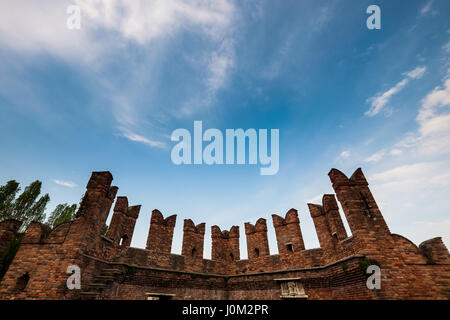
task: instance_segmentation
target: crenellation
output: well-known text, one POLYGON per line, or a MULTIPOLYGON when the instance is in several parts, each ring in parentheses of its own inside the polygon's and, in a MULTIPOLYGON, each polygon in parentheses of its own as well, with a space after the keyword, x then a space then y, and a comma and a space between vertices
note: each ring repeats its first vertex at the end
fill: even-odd
POLYGON ((449 252, 447 248, 443 242, 441 237, 436 237, 423 242, 419 245, 419 249, 428 260, 430 263, 437 264, 450 264, 450 259, 449 252))
POLYGON ((390 234, 390 231, 378 206, 368 186, 369 185, 360 167, 353 174, 349 180, 354 183, 355 187, 359 192, 365 211, 365 215, 369 217, 369 222, 372 230, 376 230, 377 233, 384 234, 390 234))
POLYGON ((140 205, 131 207, 128 205, 128 201, 127 197, 122 196, 117 198, 116 203, 113 212, 113 216, 106 235, 109 238, 117 245, 123 248, 125 247, 129 247, 131 243, 137 218, 138 218, 141 206, 140 205))
POLYGON ((38 222, 31 222, 27 229, 24 237, 22 241, 22 243, 31 244, 38 244, 43 243, 46 238, 47 238, 51 231, 50 227, 42 223, 38 222))
POLYGON ((247 241, 247 247, 248 255, 249 259, 257 259, 266 256, 270 254, 269 249, 267 233, 267 226, 266 219, 260 217, 254 225, 249 222, 245 223, 245 229, 247 241))
POLYGON ((184 222, 183 232, 182 255, 188 258, 193 258, 197 259, 199 258, 203 258, 204 242, 205 227, 205 223, 201 223, 197 225, 190 219, 185 219, 184 222))
POLYGON ((341 204, 352 233, 355 237, 355 247, 362 253, 370 254, 375 257, 383 253, 384 249, 391 248, 395 245, 388 227, 374 199, 370 190, 366 178, 359 167, 353 174, 349 180, 342 172, 332 168, 329 174, 331 180, 338 199, 341 204))
POLYGON ((151 221, 147 241, 146 249, 156 252, 165 253, 170 253, 172 244, 173 234, 174 229, 176 222, 176 215, 172 215, 164 219, 163 214, 158 210, 156 209, 152 211, 151 221))
POLYGON ((288 255, 300 251, 305 250, 305 247, 300 227, 300 221, 298 217, 298 211, 295 209, 290 209, 283 218, 275 214, 272 215, 273 225, 275 230, 277 241, 279 255, 280 254, 288 255))
MULTIPOLYGON (((219 226, 211 226, 212 259, 203 259, 205 223, 196 224, 190 219, 184 219, 182 255, 171 253, 173 233, 176 222, 176 214, 166 218, 156 209, 152 211, 146 249, 131 248, 130 242, 142 206, 129 206, 127 197, 119 196, 115 204, 107 237, 100 235, 117 192, 117 187, 111 187, 112 175, 108 172, 93 172, 75 220, 63 224, 52 230, 43 224, 34 222, 29 226, 18 252, 0 284, 0 299, 80 299, 86 291, 91 294, 89 284, 105 272, 117 271, 121 276, 108 275, 112 282, 98 290, 97 299, 146 299, 147 292, 168 294, 175 299, 215 298, 220 299, 280 299, 280 280, 293 279, 301 285, 309 299, 450 299, 449 283, 450 271, 449 252, 441 238, 434 238, 423 242, 419 247, 404 237, 390 233, 371 193, 362 171, 358 168, 349 180, 340 170, 332 169, 329 175, 353 234, 348 237, 339 213, 339 207, 334 194, 323 195, 322 205, 308 204, 321 247, 305 250, 297 210, 291 208, 284 216, 272 215, 273 225, 275 229, 279 254, 270 256, 267 233, 267 221, 261 217, 255 224, 245 223, 245 232, 247 240, 248 259, 240 260, 239 225, 222 231, 219 226), (366 285, 367 276, 361 267, 375 262, 381 268, 383 285, 379 291, 369 290, 366 285), (78 265, 82 271, 82 290, 66 290, 67 266, 78 265)), ((10 231, 8 240, 21 225, 16 221, 0 222, 0 241, 4 230, 10 231)))
POLYGON ((308 207, 310 212, 311 217, 312 217, 321 248, 326 252, 330 254, 335 251, 335 240, 332 235, 330 229, 323 207, 321 205, 313 204, 308 203, 308 207))
POLYGON ((128 207, 128 216, 134 218, 134 219, 138 219, 141 207, 141 205, 136 205, 128 207))
POLYGON ((348 238, 347 233, 339 213, 339 208, 335 196, 332 194, 325 194, 322 199, 322 205, 332 236, 335 235, 338 240, 342 240, 348 238))
POLYGON ((234 226, 229 230, 222 230, 216 225, 211 227, 212 249, 212 260, 225 261, 233 262, 240 259, 239 239, 240 237, 239 230, 239 226, 234 226))
MULTIPOLYGON (((338 199, 341 204, 353 235, 363 235, 370 229, 368 222, 370 212, 366 209, 368 209, 362 198, 360 187, 364 186, 361 184, 356 185, 347 178, 343 173, 336 169, 332 169, 329 174, 329 176, 338 199)), ((360 183, 362 183, 360 176, 354 176, 360 178, 353 178, 360 183)))
POLYGON ((87 189, 83 197, 77 212, 76 217, 83 217, 82 221, 90 227, 85 231, 90 234, 85 237, 92 238, 102 232, 106 223, 109 212, 118 190, 117 186, 111 186, 113 178, 111 173, 108 170, 103 172, 93 172, 86 188, 87 189))

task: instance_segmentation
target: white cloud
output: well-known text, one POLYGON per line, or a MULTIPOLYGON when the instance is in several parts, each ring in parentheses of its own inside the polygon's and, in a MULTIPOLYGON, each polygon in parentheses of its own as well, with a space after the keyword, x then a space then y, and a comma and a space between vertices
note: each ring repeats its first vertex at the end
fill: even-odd
MULTIPOLYGON (((234 10, 233 4, 227 0, 202 1, 190 0, 155 0, 151 1, 137 0, 75 0, 74 3, 81 8, 81 30, 70 30, 66 27, 68 2, 55 0, 30 1, 26 0, 17 0, 10 2, 0 1, 0 41, 16 50, 32 52, 46 51, 64 58, 89 57, 97 56, 106 51, 101 49, 108 37, 101 38, 94 36, 97 31, 107 31, 114 32, 122 38, 134 41, 141 44, 160 38, 169 37, 181 30, 188 30, 205 34, 212 38, 221 39, 233 20, 234 10)), ((122 41, 116 37, 117 42, 122 41)))
POLYGON ((124 37, 135 41, 142 44, 157 38, 162 37, 170 36, 179 30, 184 28, 189 29, 196 29, 212 37, 221 37, 231 22, 231 18, 234 10, 232 3, 227 0, 201 1, 191 0, 184 1, 178 0, 156 0, 152 1, 134 0, 99 0, 95 1, 83 0, 76 0, 75 2, 81 9, 89 19, 89 23, 93 26, 113 30, 120 33, 124 37))
POLYGON ((427 179, 431 174, 439 172, 441 167, 441 163, 435 162, 422 162, 408 165, 404 165, 378 173, 372 175, 371 180, 381 183, 390 183, 396 181, 414 180, 418 180, 427 179))
POLYGON ((422 15, 429 13, 427 12, 430 12, 432 4, 433 4, 434 0, 429 0, 431 1, 428 1, 424 7, 423 6, 420 12, 422 15))
POLYGON ((323 194, 319 194, 314 197, 306 201, 306 203, 320 203, 323 197, 323 194))
POLYGON ((448 107, 450 107, 450 78, 447 78, 444 82, 443 86, 438 86, 425 96, 422 100, 422 105, 417 115, 416 120, 419 126, 417 131, 406 134, 404 138, 395 144, 392 148, 401 152, 408 150, 414 154, 428 157, 441 155, 450 153, 450 113, 448 107))
POLYGON ((77 186, 78 185, 74 183, 74 182, 58 180, 59 179, 53 179, 53 182, 59 185, 66 187, 73 188, 77 186))
POLYGON ((341 157, 339 158, 346 159, 350 157, 350 151, 343 151, 339 156, 341 157))
POLYGON ((450 53, 450 41, 446 43, 443 47, 444 50, 448 53, 450 53))
POLYGON ((392 148, 394 149, 391 149, 390 154, 396 156, 403 154, 402 150, 396 148, 392 148))
POLYGON ((0 1, 0 43, 17 51, 32 54, 42 52, 49 53, 66 60, 89 61, 99 54, 99 44, 91 40, 85 27, 80 30, 69 30, 66 26, 66 21, 68 17, 66 11, 68 3, 52 0, 31 1, 23 0, 16 0, 14 1, 0 1))
POLYGON ((447 243, 447 247, 450 242, 450 219, 446 219, 441 221, 414 221, 412 226, 413 230, 407 230, 407 235, 412 239, 413 239, 416 244, 419 244, 424 241, 438 236, 442 237, 443 241, 447 243))
POLYGON ((442 85, 432 90, 422 99, 416 120, 418 125, 417 130, 408 133, 389 150, 390 155, 396 155, 395 163, 404 163, 391 167, 391 159, 377 163, 378 171, 369 177, 374 195, 379 203, 380 207, 391 224, 391 230, 406 236, 418 244, 427 239, 441 235, 447 243, 450 239, 448 228, 449 221, 442 209, 449 194, 450 180, 450 164, 448 158, 450 151, 450 86, 449 78, 445 78, 442 85), (409 223, 402 225, 404 217, 408 217, 409 223))
POLYGON ((151 140, 135 133, 131 132, 124 128, 120 128, 122 131, 122 136, 131 141, 141 143, 151 147, 165 149, 167 148, 167 144, 163 142, 154 140, 151 140))
POLYGON ((224 83, 226 79, 228 69, 232 67, 234 62, 234 50, 233 45, 231 39, 226 39, 222 44, 218 50, 212 53, 210 61, 208 66, 210 73, 210 75, 207 80, 208 89, 214 92, 220 88, 224 83))
MULTIPOLYGON (((4 46, 24 56, 45 53, 62 60, 77 67, 89 80, 98 85, 96 92, 102 92, 118 126, 124 128, 127 137, 154 147, 163 147, 163 142, 150 140, 133 132, 143 132, 145 124, 145 132, 160 130, 162 126, 153 127, 155 122, 164 121, 166 125, 174 116, 185 116, 195 111, 213 104, 218 91, 226 85, 234 62, 234 38, 237 15, 233 0, 76 0, 72 2, 81 8, 81 30, 68 30, 66 26, 68 15, 66 10, 69 3, 56 0, 44 0, 38 1, 16 0, 11 2, 0 1, 0 46, 4 46), (161 79, 160 72, 161 66, 167 58, 167 51, 171 43, 186 33, 193 35, 202 42, 191 52, 180 52, 181 59, 195 60, 191 67, 195 75, 202 74, 201 80, 192 82, 199 88, 183 91, 183 84, 179 84, 182 90, 177 100, 168 102, 169 106, 154 107, 152 99, 158 100, 158 90, 161 79), (126 72, 127 82, 105 73, 110 67, 111 57, 123 59, 128 67, 126 72), (133 56, 134 48, 147 48, 143 55, 133 56), (142 101, 145 95, 145 107, 142 101)), ((5 74, 14 72, 6 70, 5 74)), ((20 77, 19 82, 25 81, 20 77)))
POLYGON ((379 161, 385 156, 386 152, 385 150, 382 150, 372 155, 364 160, 366 162, 375 162, 379 161))
POLYGON ((450 78, 446 78, 445 82, 443 87, 437 87, 424 98, 422 102, 422 107, 417 118, 420 122, 433 117, 434 114, 437 108, 450 105, 450 78))
POLYGON ((410 79, 419 79, 423 76, 426 71, 426 67, 420 66, 413 70, 403 74, 407 77, 400 81, 393 87, 386 91, 377 95, 367 99, 367 102, 371 102, 371 108, 364 114, 367 116, 372 117, 380 113, 389 102, 392 97, 399 92, 409 83, 410 79))
POLYGON ((413 79, 418 79, 422 78, 426 71, 426 67, 422 66, 420 66, 411 71, 404 74, 405 75, 410 78, 413 79))
POLYGON ((381 111, 390 100, 392 96, 401 91, 406 85, 409 81, 408 79, 403 79, 403 80, 397 83, 396 85, 385 92, 376 96, 372 97, 367 100, 368 102, 371 101, 371 108, 364 114, 371 117, 376 115, 381 112, 381 111))

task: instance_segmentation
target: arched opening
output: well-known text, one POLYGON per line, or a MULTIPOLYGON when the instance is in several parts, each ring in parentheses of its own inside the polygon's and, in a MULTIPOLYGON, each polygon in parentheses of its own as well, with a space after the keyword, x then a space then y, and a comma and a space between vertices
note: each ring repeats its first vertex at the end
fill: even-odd
POLYGON ((123 235, 120 240, 119 243, 120 246, 122 246, 126 244, 128 239, 128 236, 127 235, 123 235))
POLYGON ((194 257, 196 254, 196 248, 193 248, 191 252, 191 256, 194 257))
POLYGON ((259 249, 257 248, 254 249, 255 257, 258 258, 260 253, 259 254, 259 249))
POLYGON ((16 283, 16 290, 22 291, 25 290, 26 287, 29 281, 30 277, 29 273, 28 272, 26 273, 20 277, 18 279, 16 283))
POLYGON ((234 261, 234 257, 233 253, 230 253, 230 257, 231 261, 234 261))

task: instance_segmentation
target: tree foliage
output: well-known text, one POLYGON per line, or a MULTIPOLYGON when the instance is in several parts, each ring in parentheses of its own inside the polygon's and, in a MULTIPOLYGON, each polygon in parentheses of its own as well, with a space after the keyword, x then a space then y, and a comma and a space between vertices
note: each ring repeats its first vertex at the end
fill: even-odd
POLYGON ((23 222, 19 232, 24 231, 32 221, 44 222, 45 218, 45 209, 50 199, 49 195, 46 194, 38 199, 41 191, 42 182, 37 180, 33 182, 15 199, 16 194, 19 190, 19 185, 15 180, 11 180, 5 185, 0 187, 0 220, 11 219, 15 219, 23 222))
POLYGON ((61 204, 57 205, 53 212, 50 215, 46 223, 48 225, 52 228, 54 228, 61 224, 72 220, 76 218, 75 217, 77 206, 76 204, 68 205, 70 204, 64 203, 66 204, 61 204))
POLYGON ((18 191, 20 190, 18 181, 13 180, 11 180, 6 183, 6 185, 0 186, 0 220, 3 220, 11 216, 14 205, 14 200, 18 191))

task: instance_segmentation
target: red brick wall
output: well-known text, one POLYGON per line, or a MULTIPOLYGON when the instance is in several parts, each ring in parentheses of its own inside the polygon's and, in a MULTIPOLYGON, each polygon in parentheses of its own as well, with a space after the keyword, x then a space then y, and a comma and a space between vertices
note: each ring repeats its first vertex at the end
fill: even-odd
POLYGON ((176 220, 176 215, 171 215, 165 219, 160 211, 156 209, 152 211, 151 222, 148 236, 147 241, 146 249, 156 252, 170 253, 172 244, 173 235, 173 231, 175 226, 176 220))
POLYGON ((204 238, 205 230, 205 223, 200 223, 202 224, 195 225, 191 219, 185 219, 184 221, 182 251, 182 255, 187 259, 203 259, 204 238))
POLYGON ((276 234, 278 250, 279 254, 290 254, 293 252, 305 250, 305 247, 300 227, 300 223, 297 210, 291 209, 286 213, 285 218, 283 218, 277 215, 272 215, 274 229, 276 234))
POLYGON ((240 259, 239 239, 240 235, 238 226, 234 226, 229 230, 231 231, 225 230, 222 231, 218 226, 212 226, 211 230, 212 244, 212 259, 226 263, 228 260, 227 264, 232 265, 235 261, 240 259))
POLYGON ((418 246, 402 236, 391 234, 359 168, 350 179, 334 168, 329 174, 338 199, 341 203, 352 232, 351 236, 347 237, 334 195, 324 195, 321 205, 309 204, 321 247, 305 251, 297 211, 292 208, 284 218, 272 215, 280 254, 270 255, 267 237, 266 219, 259 219, 255 225, 245 223, 249 259, 239 260, 239 227, 235 226, 228 231, 212 226, 212 259, 203 259, 205 224, 196 225, 190 220, 185 220, 182 255, 170 254, 176 215, 166 218, 157 210, 153 210, 146 250, 119 245, 119 239, 126 233, 131 241, 140 206, 129 207, 126 197, 118 197, 107 238, 101 233, 117 191, 117 187, 111 187, 112 177, 109 172, 93 172, 76 219, 52 230, 39 223, 32 223, 14 260, 0 285, 0 299, 75 299, 80 297, 80 290, 67 290, 67 266, 75 264, 82 268, 82 291, 92 278, 99 275, 104 268, 119 268, 123 271, 97 297, 108 299, 145 299, 149 292, 168 294, 175 299, 280 299, 280 278, 299 278, 309 299, 450 299, 450 267, 449 252, 440 238, 429 239, 418 246), (381 290, 369 290, 366 285, 365 266, 376 263, 381 269, 381 290), (30 279, 24 290, 17 289, 18 279, 27 273, 30 279), (292 243, 293 253, 286 245, 292 243), (255 247, 260 252, 256 256, 255 247))
POLYGON ((270 254, 269 249, 267 234, 267 227, 266 220, 262 218, 257 220, 255 225, 249 223, 245 223, 245 230, 247 242, 247 247, 248 255, 249 259, 254 259, 258 260, 261 258, 270 254))
POLYGON ((141 206, 128 206, 128 201, 127 197, 117 197, 116 203, 114 209, 112 218, 109 226, 108 231, 106 236, 111 239, 115 243, 124 247, 130 246, 132 239, 137 218, 138 218, 141 206))
POLYGON ((23 222, 13 219, 9 219, 1 222, 0 223, 0 255, 2 254, 12 239, 14 238, 23 222))

